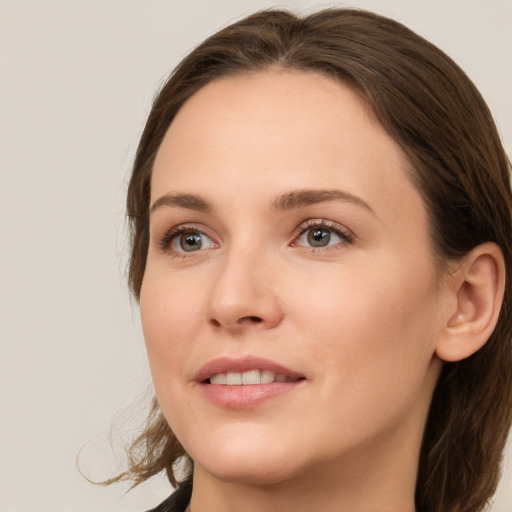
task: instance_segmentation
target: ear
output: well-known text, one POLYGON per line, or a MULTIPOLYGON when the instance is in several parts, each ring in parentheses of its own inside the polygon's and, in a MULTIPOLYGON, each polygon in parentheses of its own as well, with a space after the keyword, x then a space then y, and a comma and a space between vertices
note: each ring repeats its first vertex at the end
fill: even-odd
POLYGON ((441 360, 453 362, 467 358, 480 349, 487 341, 491 335, 497 323, 505 289, 505 268, 503 255, 500 249, 495 243, 489 242, 476 246, 460 263, 455 272, 448 276, 450 292, 455 300, 449 300, 451 310, 447 312, 443 332, 436 345, 436 353, 441 360))

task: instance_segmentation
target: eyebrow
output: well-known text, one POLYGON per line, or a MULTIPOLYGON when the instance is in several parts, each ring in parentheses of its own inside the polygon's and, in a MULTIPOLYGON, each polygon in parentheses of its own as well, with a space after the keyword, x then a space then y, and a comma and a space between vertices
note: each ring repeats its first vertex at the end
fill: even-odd
POLYGON ((162 207, 177 207, 194 210, 207 213, 213 211, 213 206, 202 197, 192 194, 168 193, 157 199, 150 207, 150 213, 162 207))
MULTIPOLYGON (((291 210, 323 202, 332 201, 342 201, 351 203, 360 206, 364 208, 376 216, 375 212, 367 202, 360 198, 347 192, 334 189, 336 190, 299 190, 286 193, 277 196, 271 203, 271 208, 275 210, 291 210)), ((162 207, 176 207, 194 210, 207 213, 214 211, 212 204, 202 197, 194 194, 172 193, 168 193, 157 199, 150 207, 150 213, 162 207)))
POLYGON ((278 210, 288 210, 328 201, 342 201, 352 203, 362 207, 376 216, 375 212, 371 206, 364 200, 356 196, 344 191, 335 189, 333 190, 300 190, 294 191, 277 196, 272 203, 272 208, 278 210))

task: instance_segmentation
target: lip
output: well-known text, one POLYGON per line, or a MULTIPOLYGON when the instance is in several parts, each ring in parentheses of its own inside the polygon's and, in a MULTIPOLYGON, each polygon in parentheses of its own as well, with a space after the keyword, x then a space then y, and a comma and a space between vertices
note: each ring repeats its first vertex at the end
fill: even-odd
POLYGON ((280 396, 300 387, 306 380, 305 375, 268 359, 250 356, 233 359, 226 357, 217 358, 204 365, 197 373, 194 379, 208 400, 220 407, 232 409, 240 409, 253 408, 265 401, 274 397, 280 396), (242 373, 253 369, 266 370, 272 371, 277 374, 282 374, 294 380, 290 382, 275 382, 267 384, 259 384, 234 386, 211 384, 207 381, 212 375, 231 372, 242 373))
POLYGON ((221 373, 226 373, 233 372, 240 373, 255 369, 272 371, 277 374, 282 374, 293 379, 305 378, 304 375, 268 359, 251 356, 245 356, 245 357, 233 359, 226 357, 217 358, 204 365, 193 378, 199 383, 203 383, 213 375, 221 373))

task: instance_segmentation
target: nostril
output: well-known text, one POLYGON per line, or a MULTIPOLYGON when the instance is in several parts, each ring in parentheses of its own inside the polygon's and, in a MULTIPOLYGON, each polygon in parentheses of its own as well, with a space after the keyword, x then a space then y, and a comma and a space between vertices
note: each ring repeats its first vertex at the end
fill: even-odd
POLYGON ((262 318, 258 316, 246 316, 238 318, 234 323, 228 321, 226 322, 220 321, 214 318, 210 318, 210 322, 213 327, 218 328, 224 325, 224 326, 229 327, 230 325, 234 327, 234 326, 238 326, 252 324, 258 324, 263 322, 262 318))
POLYGON ((248 321, 254 323, 259 323, 263 321, 262 318, 255 316, 247 316, 242 318, 238 321, 241 323, 245 321, 248 321))

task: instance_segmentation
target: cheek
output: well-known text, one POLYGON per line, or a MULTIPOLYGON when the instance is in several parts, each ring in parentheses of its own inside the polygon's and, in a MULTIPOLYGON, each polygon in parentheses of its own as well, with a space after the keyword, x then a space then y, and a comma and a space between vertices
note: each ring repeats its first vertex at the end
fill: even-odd
POLYGON ((156 388, 162 379, 178 377, 183 367, 183 359, 191 349, 190 340, 195 337, 198 327, 198 319, 204 317, 204 311, 202 307, 202 300, 195 291, 198 286, 188 286, 187 283, 182 284, 175 280, 171 282, 169 278, 148 270, 145 275, 141 290, 140 303, 140 309, 142 325, 151 370, 156 388))
POLYGON ((182 437, 187 431, 187 425, 194 421, 183 385, 190 377, 187 373, 187 362, 195 355, 196 347, 191 341, 197 337, 197 318, 203 318, 205 312, 201 310, 201 299, 195 291, 195 286, 182 286, 175 280, 171 283, 168 276, 148 270, 144 278, 140 299, 140 310, 143 331, 153 383, 157 398, 163 413, 174 432, 182 437))
POLYGON ((299 336, 304 345, 303 350, 311 360, 316 360, 326 369, 325 376, 335 375, 333 382, 343 390, 350 389, 356 392, 352 396, 363 396, 375 392, 377 402, 387 396, 406 395, 420 385, 428 370, 434 351, 437 328, 436 287, 434 278, 422 266, 422 273, 416 274, 415 268, 397 262, 384 265, 386 272, 365 265, 363 271, 340 272, 338 276, 323 277, 318 274, 314 285, 303 279, 301 296, 308 299, 296 302, 299 336))

